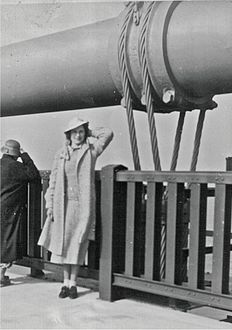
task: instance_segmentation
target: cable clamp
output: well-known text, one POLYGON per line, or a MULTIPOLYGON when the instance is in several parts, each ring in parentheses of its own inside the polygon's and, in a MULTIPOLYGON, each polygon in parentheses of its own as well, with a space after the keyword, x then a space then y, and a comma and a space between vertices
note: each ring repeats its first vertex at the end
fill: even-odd
POLYGON ((140 21, 140 18, 139 7, 137 2, 134 2, 133 13, 133 21, 135 25, 139 25, 140 21))

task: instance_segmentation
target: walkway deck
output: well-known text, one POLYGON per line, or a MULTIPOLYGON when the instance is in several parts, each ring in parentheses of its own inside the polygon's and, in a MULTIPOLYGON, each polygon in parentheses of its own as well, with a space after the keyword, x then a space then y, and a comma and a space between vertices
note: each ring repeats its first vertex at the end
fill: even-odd
POLYGON ((7 287, 1 288, 1 328, 4 329, 110 329, 231 329, 231 323, 221 321, 231 313, 206 307, 201 307, 193 309, 186 313, 172 309, 169 307, 132 299, 123 299, 112 303, 100 300, 97 292, 81 287, 78 288, 79 294, 79 298, 75 300, 71 300, 68 298, 62 300, 57 297, 61 283, 53 281, 33 278, 28 276, 29 271, 26 267, 14 266, 8 274, 12 279, 13 284, 7 287))

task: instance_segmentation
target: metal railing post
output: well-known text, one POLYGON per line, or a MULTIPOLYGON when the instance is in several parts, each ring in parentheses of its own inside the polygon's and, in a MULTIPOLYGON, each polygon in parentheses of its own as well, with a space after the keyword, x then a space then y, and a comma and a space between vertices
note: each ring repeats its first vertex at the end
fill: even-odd
POLYGON ((99 282, 99 294, 101 299, 111 301, 119 298, 122 294, 120 289, 112 286, 113 278, 113 272, 122 267, 123 267, 123 255, 120 255, 120 251, 123 244, 123 230, 119 230, 124 221, 123 216, 119 217, 118 210, 123 206, 119 204, 118 198, 121 199, 123 194, 116 190, 115 173, 119 170, 126 169, 125 167, 118 165, 110 165, 103 168, 101 174, 101 218, 102 222, 101 226, 102 232, 100 259, 99 282))
POLYGON ((232 171, 232 157, 227 157, 226 160, 226 171, 232 171))

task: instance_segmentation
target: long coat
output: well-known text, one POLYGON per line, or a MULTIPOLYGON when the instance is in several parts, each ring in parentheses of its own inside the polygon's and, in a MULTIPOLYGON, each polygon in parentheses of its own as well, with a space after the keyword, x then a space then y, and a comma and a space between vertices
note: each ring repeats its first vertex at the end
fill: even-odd
POLYGON ((40 180, 40 174, 29 155, 25 152, 21 156, 23 163, 19 162, 9 155, 4 154, 0 161, 1 167, 1 262, 6 263, 14 261, 22 257, 22 252, 20 238, 20 224, 25 218, 27 214, 26 212, 27 194, 27 183, 37 180, 40 180))
MULTIPOLYGON (((80 217, 78 230, 81 230, 80 241, 76 243, 82 243, 88 239, 91 231, 91 228, 95 222, 95 165, 97 158, 104 150, 113 138, 113 134, 111 130, 106 128, 97 128, 89 132, 95 141, 92 143, 87 139, 86 143, 83 144, 79 152, 76 167, 77 188, 79 212, 78 213, 80 217)), ((49 187, 45 195, 46 204, 46 208, 51 208, 53 211, 54 222, 48 218, 46 219, 38 244, 44 247, 48 250, 57 255, 62 255, 64 234, 65 210, 65 163, 69 158, 69 147, 65 146, 56 153, 50 177, 49 187)))

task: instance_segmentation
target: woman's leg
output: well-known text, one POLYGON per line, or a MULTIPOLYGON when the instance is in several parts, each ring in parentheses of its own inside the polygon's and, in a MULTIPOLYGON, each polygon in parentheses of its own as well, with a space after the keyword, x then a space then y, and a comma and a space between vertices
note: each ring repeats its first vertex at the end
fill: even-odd
POLYGON ((77 265, 71 265, 71 266, 70 283, 69 281, 70 288, 69 297, 72 299, 74 299, 78 297, 78 295, 76 285, 76 280, 79 268, 79 266, 77 265))
POLYGON ((3 286, 11 284, 9 277, 10 276, 6 276, 5 274, 7 270, 8 269, 12 266, 12 262, 8 263, 2 263, 0 264, 1 274, 1 286, 3 286))
POLYGON ((76 281, 79 269, 79 265, 71 265, 70 281, 70 287, 72 286, 76 286, 76 281))
POLYGON ((64 286, 69 287, 70 277, 71 269, 71 265, 69 264, 65 264, 63 265, 63 269, 64 283, 63 281, 64 285, 64 286))
POLYGON ((5 268, 2 264, 1 266, 1 281, 4 281, 4 277, 6 272, 6 266, 5 268))
POLYGON ((64 264, 63 267, 63 274, 64 278, 63 281, 63 285, 59 294, 59 298, 64 298, 68 297, 70 293, 69 289, 70 275, 71 265, 69 264, 64 264))

